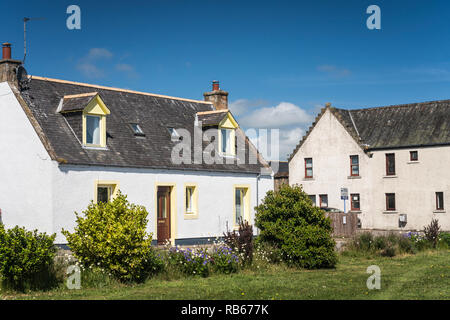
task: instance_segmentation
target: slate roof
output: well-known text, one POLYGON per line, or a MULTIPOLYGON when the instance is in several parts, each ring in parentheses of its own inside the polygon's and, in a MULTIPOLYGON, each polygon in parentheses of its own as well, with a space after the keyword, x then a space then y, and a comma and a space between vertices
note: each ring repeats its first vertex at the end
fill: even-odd
POLYGON ((80 111, 84 109, 84 107, 88 105, 95 96, 96 96, 97 92, 87 95, 67 96, 63 98, 62 104, 60 110, 58 111, 62 113, 67 112, 80 111))
POLYGON ((278 170, 275 174, 274 177, 277 178, 284 178, 289 177, 289 168, 288 161, 270 161, 269 163, 272 168, 275 166, 275 162, 277 162, 278 170))
MULTIPOLYGON (((50 155, 56 160, 63 164, 173 169, 247 173, 260 173, 262 167, 266 167, 267 163, 261 158, 247 138, 245 148, 246 160, 250 153, 257 154, 258 164, 239 164, 235 161, 231 164, 174 164, 171 160, 171 153, 175 142, 172 142, 168 128, 183 128, 193 133, 196 113, 214 110, 212 104, 200 101, 176 98, 104 87, 37 77, 33 77, 28 85, 20 94, 30 110, 34 119, 30 120, 43 141, 50 155), (63 96, 91 93, 96 91, 111 112, 107 117, 107 149, 91 149, 83 147, 80 142, 81 138, 81 110, 78 117, 76 112, 58 114, 57 109, 63 96), (138 123, 144 132, 146 137, 135 136, 129 123, 138 123)), ((72 100, 67 104, 63 104, 65 110, 80 110, 74 102, 81 102, 85 107, 93 95, 72 100)), ((243 131, 238 128, 237 135, 242 135, 243 131)))
POLYGON ((222 110, 219 112, 215 112, 217 111, 207 113, 199 114, 198 116, 198 120, 202 122, 202 126, 211 126, 218 125, 226 116, 227 112, 222 110))
POLYGON ((337 118, 347 131, 362 148, 367 151, 381 149, 388 149, 444 145, 450 145, 450 100, 435 101, 371 108, 349 110, 330 107, 323 108, 305 135, 290 156, 289 161, 299 149, 322 116, 328 108, 337 118))

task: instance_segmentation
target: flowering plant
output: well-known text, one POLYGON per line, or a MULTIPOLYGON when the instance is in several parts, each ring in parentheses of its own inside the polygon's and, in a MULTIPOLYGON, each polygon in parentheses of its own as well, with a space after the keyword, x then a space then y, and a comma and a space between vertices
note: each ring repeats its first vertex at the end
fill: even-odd
POLYGON ((174 266, 181 271, 186 274, 191 275, 199 275, 205 277, 209 276, 210 258, 206 250, 207 249, 199 249, 193 250, 189 248, 184 250, 177 247, 173 247, 169 249, 168 256, 168 263, 174 266))
POLYGON ((239 259, 235 252, 229 247, 224 245, 219 245, 221 246, 215 247, 213 252, 211 256, 211 260, 214 271, 221 273, 228 274, 237 272, 238 269, 239 259))

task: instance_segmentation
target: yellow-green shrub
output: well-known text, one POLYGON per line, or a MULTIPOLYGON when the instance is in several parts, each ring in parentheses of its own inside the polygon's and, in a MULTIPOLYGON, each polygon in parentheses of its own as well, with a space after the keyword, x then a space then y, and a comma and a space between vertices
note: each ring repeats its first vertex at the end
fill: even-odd
POLYGON ((63 229, 62 233, 66 236, 70 249, 85 267, 97 267, 106 270, 119 280, 127 282, 131 281, 136 282, 144 281, 149 275, 159 272, 164 264, 151 246, 152 236, 146 231, 148 211, 144 207, 129 203, 126 196, 119 192, 118 196, 110 202, 97 204, 91 203, 81 216, 75 212, 77 225, 73 234, 63 229))
POLYGON ((54 244, 55 235, 48 235, 44 233, 40 233, 36 230, 28 232, 25 228, 16 226, 7 230, 0 222, 0 272, 2 279, 2 286, 11 289, 20 291, 49 289, 57 284, 57 281, 54 270, 54 258, 56 251, 54 244))

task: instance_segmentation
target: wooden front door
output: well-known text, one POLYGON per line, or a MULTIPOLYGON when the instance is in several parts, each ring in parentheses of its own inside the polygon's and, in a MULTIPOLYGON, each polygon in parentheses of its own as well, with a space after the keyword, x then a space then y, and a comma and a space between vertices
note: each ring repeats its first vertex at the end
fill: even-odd
POLYGON ((165 244, 170 238, 170 219, 171 213, 170 215, 171 210, 170 205, 170 197, 171 187, 158 187, 157 196, 157 240, 158 244, 165 244))

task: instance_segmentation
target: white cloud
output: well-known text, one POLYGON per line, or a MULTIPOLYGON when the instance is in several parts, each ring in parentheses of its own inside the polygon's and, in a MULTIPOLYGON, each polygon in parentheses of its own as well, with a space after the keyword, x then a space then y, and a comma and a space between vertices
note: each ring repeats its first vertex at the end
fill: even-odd
POLYGON ((108 59, 112 57, 113 55, 110 51, 104 48, 91 48, 86 58, 90 60, 105 59, 105 58, 108 59))
POLYGON ((120 63, 115 65, 115 69, 118 71, 125 73, 129 78, 137 78, 138 76, 138 75, 134 67, 128 64, 124 63, 120 63))
MULTIPOLYGON (((249 113, 244 114, 238 119, 241 126, 246 128, 246 132, 249 138, 259 150, 266 160, 286 160, 288 155, 292 152, 304 134, 306 129, 314 119, 313 115, 293 103, 286 102, 282 102, 273 107, 267 107, 256 109, 249 113), (271 141, 272 130, 278 130, 278 142, 271 141), (266 137, 260 129, 267 129, 266 137), (267 143, 266 149, 262 146, 267 143), (272 145, 276 143, 279 145, 272 145)), ((247 106, 245 98, 235 102, 229 108, 235 107, 242 109, 247 106)))
MULTIPOLYGON (((138 74, 133 66, 122 62, 116 63, 114 66, 114 59, 114 54, 107 49, 103 48, 91 48, 86 55, 79 59, 76 68, 85 76, 89 78, 101 78, 106 76, 108 71, 113 71, 120 72, 124 74, 130 78, 138 78, 138 74)), ((119 61, 123 60, 120 57, 119 61)))
POLYGON ((262 107, 267 105, 267 102, 263 100, 259 99, 255 100, 241 99, 237 100, 229 103, 229 108, 233 114, 233 115, 237 116, 245 114, 246 112, 250 112, 256 108, 258 107, 262 107))
POLYGON ((332 76, 343 77, 350 75, 350 70, 345 68, 341 68, 334 65, 321 65, 317 67, 317 69, 318 71, 326 73, 332 75, 332 76))
POLYGON ((292 153, 295 147, 299 142, 303 136, 305 132, 304 128, 294 127, 295 128, 275 129, 270 129, 264 134, 262 131, 253 129, 247 130, 246 133, 251 141, 258 149, 266 160, 287 160, 288 155, 292 153), (272 141, 273 130, 278 130, 278 137, 278 141, 272 141), (268 146, 264 147, 265 143, 268 146))
POLYGON ((263 128, 279 128, 294 125, 300 126, 309 123, 313 120, 313 117, 303 109, 296 105, 288 102, 281 102, 276 106, 257 109, 248 115, 242 117, 240 120, 241 125, 246 127, 263 128))
POLYGON ((92 63, 88 62, 84 61, 86 62, 79 62, 76 67, 83 74, 87 77, 92 78, 100 78, 104 76, 104 74, 103 70, 102 70, 92 63))

